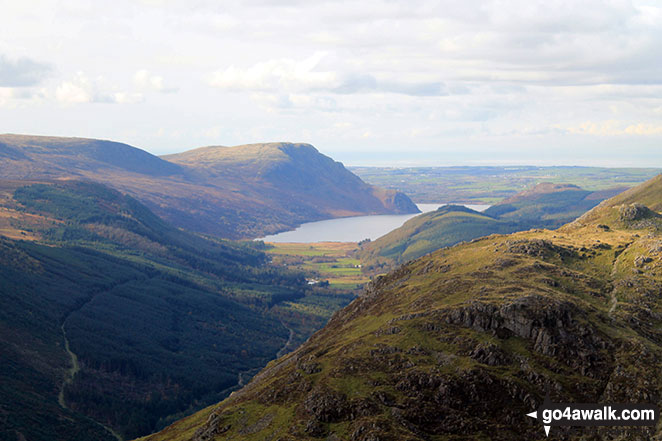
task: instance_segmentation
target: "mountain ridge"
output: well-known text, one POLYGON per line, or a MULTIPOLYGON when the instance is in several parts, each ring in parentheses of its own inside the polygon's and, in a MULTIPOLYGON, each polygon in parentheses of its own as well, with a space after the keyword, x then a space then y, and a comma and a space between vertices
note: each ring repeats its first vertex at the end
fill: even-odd
MULTIPOLYGON (((162 156, 166 159, 176 164, 189 166, 202 173, 207 172, 213 178, 215 173, 240 174, 246 170, 258 177, 263 178, 274 187, 287 187, 288 191, 315 197, 337 207, 330 212, 342 216, 344 211, 355 213, 362 209, 371 214, 378 212, 382 206, 398 214, 410 212, 418 209, 394 191, 380 189, 364 183, 360 178, 349 171, 341 163, 321 154, 313 145, 305 143, 276 142, 249 144, 229 147, 217 146, 202 147, 177 154, 162 156), (360 205, 351 202, 353 194, 370 193, 374 198, 360 199, 360 205)), ((286 199, 290 204, 294 202, 291 194, 287 194, 286 199)))
MULTIPOLYGON (((392 190, 383 190, 366 184, 340 164, 327 157, 308 144, 280 143, 279 155, 270 157, 254 147, 208 147, 161 158, 127 144, 84 138, 68 138, 6 134, 0 136, 0 171, 5 179, 87 179, 103 183, 135 197, 157 214, 175 225, 196 231, 231 238, 253 238, 293 228, 305 222, 352 215, 419 212, 407 196, 392 190)), ((261 150, 274 153, 274 149, 270 147, 261 150)))
MULTIPOLYGON (((164 176, 178 174, 184 172, 179 167, 145 151, 126 144, 107 140, 99 140, 90 138, 41 136, 10 134, 0 134, 0 154, 10 158, 12 151, 14 158, 28 159, 33 155, 45 154, 61 171, 80 170, 92 166, 101 168, 104 164, 112 167, 132 172, 158 176, 164 176), (86 159, 93 164, 84 163, 86 159)), ((3 166, 4 179, 21 179, 30 178, 21 170, 12 170, 3 166)), ((51 174, 30 176, 36 178, 52 177, 51 174)))

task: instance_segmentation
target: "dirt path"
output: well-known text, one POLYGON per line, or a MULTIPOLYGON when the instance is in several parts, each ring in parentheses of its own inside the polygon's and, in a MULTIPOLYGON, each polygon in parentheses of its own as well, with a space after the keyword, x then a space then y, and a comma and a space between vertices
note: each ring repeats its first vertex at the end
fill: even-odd
POLYGON ((611 305, 609 310, 608 313, 611 316, 614 311, 615 311, 618 302, 616 294, 615 289, 611 291, 611 305))
POLYGON ((621 252, 614 259, 612 263, 611 280, 612 284, 614 285, 610 293, 610 299, 611 305, 608 311, 609 316, 611 316, 617 307, 618 302, 617 293, 617 289, 615 285, 615 281, 618 261, 619 257, 625 253, 633 242, 629 242, 621 252))
POLYGON ((67 337, 65 326, 66 320, 61 325, 62 336, 63 335, 65 351, 66 351, 70 358, 71 363, 71 367, 67 371, 58 396, 58 401, 61 407, 68 409, 68 407, 65 402, 64 393, 65 388, 72 383, 75 376, 79 371, 80 367, 78 361, 77 355, 71 351, 69 341, 67 337))
POLYGON ((280 358, 281 356, 286 354, 288 352, 288 348, 291 344, 294 337, 294 330, 286 326, 284 322, 281 321, 281 323, 289 332, 289 336, 287 341, 283 347, 277 352, 276 357, 276 358, 280 358))
MULTIPOLYGON (((69 369, 66 371, 63 382, 58 395, 58 402, 61 407, 68 410, 71 410, 66 403, 65 396, 64 397, 65 388, 73 382, 76 375, 80 370, 80 366, 77 355, 71 350, 65 327, 68 318, 75 312, 80 310, 92 300, 95 296, 93 295, 84 303, 79 307, 69 312, 63 320, 61 327, 64 343, 65 350, 69 356, 71 365, 69 369)), ((123 438, 111 428, 91 418, 89 419, 94 422, 107 431, 116 439, 119 441, 123 441, 123 438)))

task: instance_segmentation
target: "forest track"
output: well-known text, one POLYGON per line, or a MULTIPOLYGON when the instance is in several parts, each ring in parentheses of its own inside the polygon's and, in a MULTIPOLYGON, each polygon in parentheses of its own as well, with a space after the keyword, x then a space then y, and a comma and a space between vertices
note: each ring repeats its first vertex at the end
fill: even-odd
MULTIPOLYGON (((58 395, 58 402, 61 407, 68 410, 75 411, 66 404, 65 393, 65 389, 68 385, 72 384, 76 376, 80 370, 80 364, 77 355, 71 349, 70 342, 67 336, 66 327, 66 322, 72 314, 81 310, 95 298, 103 293, 111 290, 122 284, 121 283, 106 290, 90 295, 86 300, 76 307, 70 310, 64 317, 62 321, 61 328, 64 344, 64 348, 70 359, 70 367, 65 373, 64 379, 60 388, 58 395)), ((108 432, 119 441, 124 441, 122 436, 110 427, 88 416, 86 417, 108 432)))

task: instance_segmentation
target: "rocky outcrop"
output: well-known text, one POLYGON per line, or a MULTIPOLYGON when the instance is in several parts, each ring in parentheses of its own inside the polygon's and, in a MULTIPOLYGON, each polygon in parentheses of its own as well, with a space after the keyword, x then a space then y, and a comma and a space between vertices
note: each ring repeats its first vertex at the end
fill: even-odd
POLYGON ((624 222, 631 222, 648 218, 657 217, 658 215, 647 207, 641 204, 635 203, 636 204, 624 205, 619 206, 619 219, 624 222))
MULTIPOLYGON (((581 324, 579 318, 585 318, 585 312, 581 311, 573 304, 538 294, 532 294, 498 306, 479 302, 474 302, 439 314, 439 319, 446 323, 490 333, 502 339, 517 336, 531 341, 533 349, 541 354, 555 358, 587 376, 597 376, 609 359, 602 351, 610 348, 611 344, 594 327, 581 324)), ((480 357, 495 364, 501 357, 493 349, 491 355, 484 346, 474 349, 473 358, 480 357)))

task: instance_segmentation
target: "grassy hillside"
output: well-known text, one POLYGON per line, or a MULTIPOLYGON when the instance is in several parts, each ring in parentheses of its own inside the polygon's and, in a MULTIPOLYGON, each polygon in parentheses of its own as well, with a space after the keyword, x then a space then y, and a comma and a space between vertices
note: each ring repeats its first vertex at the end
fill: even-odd
POLYGON ((160 158, 134 147, 114 142, 90 139, 11 135, 0 135, 0 175, 7 180, 35 180, 68 178, 93 180, 130 194, 160 216, 176 226, 229 238, 253 238, 293 228, 305 222, 343 216, 368 214, 417 213, 417 208, 404 194, 391 190, 385 190, 366 184, 339 163, 323 155, 309 144, 275 143, 230 147, 209 147, 160 158))
MULTIPOLYGON (((269 364, 250 384, 223 401, 148 437, 148 441, 257 439, 306 440, 324 439, 361 440, 546 440, 542 426, 525 415, 538 407, 547 391, 554 402, 652 403, 660 406, 662 398, 662 331, 661 303, 662 269, 662 217, 657 211, 662 195, 662 181, 658 178, 623 195, 609 200, 583 218, 558 230, 535 230, 507 235, 495 235, 432 253, 377 279, 363 295, 333 317, 327 326, 296 351, 269 364)), ((659 428, 552 428, 552 436, 563 440, 655 439, 661 435, 659 428)))
POLYGON ((500 202, 484 211, 486 215, 523 224, 523 228, 528 224, 532 227, 556 228, 575 219, 594 207, 604 200, 614 196, 627 189, 623 187, 611 188, 599 191, 591 191, 585 190, 575 185, 569 184, 540 183, 534 186, 500 202))
POLYGON ((0 440, 68 440, 113 439, 110 428, 125 439, 149 433, 190 412, 224 398, 269 361, 295 347, 323 324, 332 310, 352 300, 346 294, 336 295, 330 288, 308 287, 303 274, 270 265, 262 243, 237 243, 202 237, 170 226, 136 200, 97 183, 73 181, 41 182, 1 181, 0 186, 0 229, 5 237, 0 239, 0 346, 3 355, 0 370, 0 404, 3 410, 0 440), (321 306, 313 311, 299 306, 316 302, 321 306))
POLYGON ((371 273, 379 273, 393 266, 419 257, 440 248, 492 234, 503 234, 535 228, 555 228, 575 219, 607 198, 616 195, 625 189, 620 188, 591 192, 570 184, 541 183, 492 206, 482 213, 461 206, 453 205, 444 206, 433 212, 426 213, 412 218, 399 228, 371 242, 363 243, 358 254, 363 261, 365 271, 371 273))
POLYGON ((626 208, 634 204, 639 204, 650 209, 654 212, 658 212, 662 211, 662 198, 660 198, 659 187, 662 186, 662 175, 659 175, 637 187, 624 192, 613 198, 607 200, 603 202, 595 209, 585 214, 577 220, 577 225, 583 225, 587 223, 594 223, 600 220, 607 222, 613 222, 623 218, 623 210, 634 218, 640 215, 640 219, 644 219, 651 214, 642 208, 642 213, 636 213, 640 210, 626 208))

